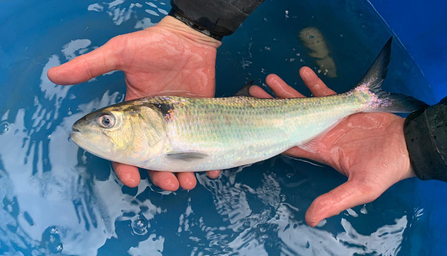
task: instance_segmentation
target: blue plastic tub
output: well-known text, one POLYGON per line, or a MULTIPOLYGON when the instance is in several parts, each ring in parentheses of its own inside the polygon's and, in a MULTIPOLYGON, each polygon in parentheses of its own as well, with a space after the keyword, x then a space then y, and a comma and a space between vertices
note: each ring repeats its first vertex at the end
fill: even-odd
MULTIPOLYGON (((433 91, 436 102, 447 96, 447 81, 444 74, 447 67, 447 34, 444 33, 447 22, 447 3, 443 1, 429 1, 425 2, 417 1, 395 1, 371 0, 372 4, 397 35, 423 72, 433 91)), ((432 181, 430 182, 418 182, 415 191, 414 198, 421 209, 431 209, 429 214, 421 215, 425 222, 418 232, 414 232, 413 246, 416 248, 427 248, 427 255, 447 255, 447 250, 445 244, 447 237, 445 230, 447 229, 447 207, 443 196, 447 194, 447 189, 446 184, 440 182, 432 181), (427 244, 423 242, 425 239, 433 241, 427 244), (425 233, 426 228, 429 232, 425 233)))
MULTIPOLYGON (((127 188, 120 183, 108 162, 83 151, 68 139, 71 126, 78 118, 91 111, 123 100, 125 91, 124 75, 120 72, 112 72, 82 84, 68 87, 53 85, 46 76, 47 69, 101 46, 114 36, 153 26, 165 16, 170 8, 168 0, 97 2, 93 1, 17 0, 0 3, 0 155, 0 255, 9 255, 299 255, 446 255, 447 209, 443 195, 447 195, 447 185, 437 181, 422 182, 416 179, 405 180, 392 187, 374 202, 352 208, 324 221, 316 228, 309 228, 304 221, 305 211, 314 199, 346 181, 345 177, 328 167, 281 156, 243 168, 224 171, 219 179, 212 180, 199 172, 197 187, 190 191, 165 192, 152 185, 145 170, 140 171, 143 179, 138 188, 127 188)), ((307 27, 317 27, 324 35, 337 67, 337 78, 330 78, 320 71, 323 81, 338 92, 349 90, 362 76, 390 36, 396 34, 389 73, 384 85, 385 89, 415 96, 430 103, 435 103, 447 95, 446 82, 442 75, 447 66, 446 4, 441 1, 420 2, 412 1, 364 1, 348 0, 326 1, 266 0, 233 36, 224 39, 224 45, 218 50, 217 73, 217 96, 230 96, 251 79, 262 86, 267 74, 276 73, 304 94, 310 95, 298 76, 298 69, 306 64, 318 72, 318 66, 298 38, 299 31, 307 27)))
POLYGON ((428 80, 437 100, 441 99, 447 95, 447 82, 443 74, 447 67, 447 42, 447 35, 443 32, 447 23, 447 4, 442 1, 429 1, 425 2, 417 1, 395 1, 371 0, 372 4, 397 35, 411 55, 415 60, 428 80))

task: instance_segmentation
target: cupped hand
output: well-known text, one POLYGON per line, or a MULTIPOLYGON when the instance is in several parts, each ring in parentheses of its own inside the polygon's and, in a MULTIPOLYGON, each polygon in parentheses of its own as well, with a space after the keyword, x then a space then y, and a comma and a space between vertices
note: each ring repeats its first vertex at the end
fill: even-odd
MULTIPOLYGON (((377 198, 390 187, 401 180, 415 176, 411 168, 403 131, 404 119, 396 115, 388 113, 360 113, 349 116, 321 138, 317 139, 315 151, 309 152, 297 147, 289 149, 285 154, 296 157, 309 159, 329 165, 348 177, 348 181, 329 192, 320 196, 313 201, 306 213, 306 222, 311 226, 315 226, 324 219, 338 214, 344 210, 359 205, 371 202, 377 198)), ((305 67, 300 70, 300 75, 306 85, 315 96, 319 97, 337 94, 327 87, 310 68, 305 67)), ((266 81, 278 98, 295 98, 304 96, 285 83, 282 79, 275 75, 269 75, 266 81)), ((250 92, 253 96, 263 98, 272 97, 258 87, 251 87, 250 92)))
MULTIPOLYGON (((213 97, 215 92, 215 71, 216 49, 220 46, 220 42, 198 32, 190 28, 174 18, 167 16, 154 27, 140 31, 115 37, 101 47, 87 54, 78 57, 60 66, 51 68, 48 72, 48 76, 51 81, 57 84, 65 85, 81 83, 108 72, 119 69, 125 73, 127 88, 125 100, 158 95, 173 95, 191 97, 213 97)), ((196 179, 193 173, 181 173, 175 174, 168 172, 161 172, 149 171, 150 176, 154 184, 165 190, 174 191, 181 187, 188 190, 194 188, 196 184, 196 179)), ((140 175, 137 167, 116 163, 112 164, 120 180, 129 187, 136 187, 140 181, 140 175)), ((217 177, 221 171, 208 172, 209 177, 217 177)))

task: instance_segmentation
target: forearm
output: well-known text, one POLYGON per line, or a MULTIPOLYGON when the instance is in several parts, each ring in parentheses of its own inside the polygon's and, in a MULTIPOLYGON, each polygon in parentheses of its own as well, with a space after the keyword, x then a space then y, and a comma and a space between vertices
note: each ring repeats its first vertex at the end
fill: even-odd
POLYGON ((447 182, 447 98, 444 98, 441 102, 428 108, 417 111, 409 115, 405 121, 404 130, 405 138, 410 158, 412 168, 415 173, 420 179, 425 180, 435 179, 447 182))
POLYGON ((203 33, 216 39, 221 40, 223 36, 231 35, 256 8, 264 2, 264 0, 171 0, 172 9, 170 15, 180 20, 186 24, 203 33))

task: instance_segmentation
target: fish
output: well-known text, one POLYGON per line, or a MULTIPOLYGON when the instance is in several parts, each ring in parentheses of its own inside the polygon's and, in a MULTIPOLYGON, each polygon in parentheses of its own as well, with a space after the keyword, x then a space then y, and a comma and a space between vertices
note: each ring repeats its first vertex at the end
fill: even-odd
POLYGON ((315 27, 308 27, 301 30, 298 37, 302 44, 311 51, 307 54, 314 58, 316 62, 323 74, 330 78, 336 78, 337 76, 336 65, 333 58, 331 56, 326 42, 324 37, 319 29, 315 27))
POLYGON ((425 103, 409 96, 385 92, 381 87, 387 73, 391 49, 392 37, 387 43, 359 83, 351 90, 341 94, 323 97, 279 99, 262 99, 250 97, 248 93, 249 84, 233 97, 211 98, 191 98, 168 96, 149 97, 123 102, 103 108, 88 114, 74 123, 70 137, 79 147, 101 158, 150 170, 176 172, 195 172, 226 169, 246 165, 265 160, 282 153, 289 148, 297 146, 310 151, 315 141, 348 116, 360 112, 411 112, 425 106, 425 103))

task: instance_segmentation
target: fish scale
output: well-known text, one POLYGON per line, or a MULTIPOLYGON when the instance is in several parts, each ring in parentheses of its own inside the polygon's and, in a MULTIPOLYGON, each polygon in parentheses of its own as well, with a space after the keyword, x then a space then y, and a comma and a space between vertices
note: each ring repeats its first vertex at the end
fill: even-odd
MULTIPOLYGON (((342 94, 340 95, 316 98, 278 99, 260 99, 249 97, 212 98, 208 99, 200 98, 158 97, 149 99, 145 104, 166 104, 172 108, 173 116, 166 124, 167 144, 165 148, 169 151, 178 152, 203 153, 209 155, 206 159, 187 168, 187 163, 182 163, 184 169, 191 171, 199 169, 228 168, 262 160, 278 154, 293 146, 300 145, 319 134, 342 118, 359 110, 367 103, 366 99, 353 94, 342 94)), ((166 165, 166 159, 157 164, 152 161, 151 165, 160 168, 166 165)), ((170 163, 172 167, 176 163, 170 163)))

